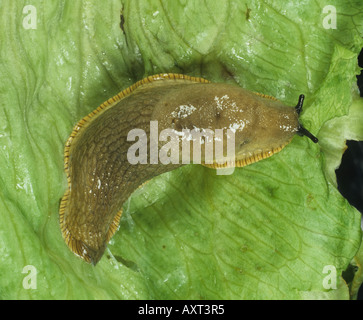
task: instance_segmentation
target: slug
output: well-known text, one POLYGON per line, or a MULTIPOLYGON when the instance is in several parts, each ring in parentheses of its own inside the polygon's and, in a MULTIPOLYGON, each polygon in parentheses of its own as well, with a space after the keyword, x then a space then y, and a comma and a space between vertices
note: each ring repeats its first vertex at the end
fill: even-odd
POLYGON ((95 265, 101 258, 109 241, 117 230, 122 212, 122 205, 139 186, 154 177, 183 165, 183 163, 172 163, 164 164, 152 162, 152 151, 159 152, 168 141, 158 141, 157 150, 152 150, 150 123, 153 121, 158 124, 158 130, 170 128, 177 132, 187 129, 219 129, 232 128, 235 135, 235 154, 233 160, 229 159, 222 163, 216 157, 209 163, 202 158, 201 164, 211 168, 218 168, 231 166, 242 167, 271 156, 278 152, 288 144, 295 134, 308 136, 315 143, 319 140, 301 125, 298 118, 302 108, 304 96, 300 95, 296 108, 285 106, 273 97, 251 92, 231 84, 212 83, 205 79, 176 74, 158 74, 139 81, 105 102, 95 110, 78 122, 66 143, 64 153, 64 165, 68 182, 68 188, 60 202, 60 225, 63 238, 71 251, 89 263, 95 265), (130 131, 136 128, 146 133, 148 158, 132 165, 128 159, 128 151, 136 143, 128 138, 130 131))

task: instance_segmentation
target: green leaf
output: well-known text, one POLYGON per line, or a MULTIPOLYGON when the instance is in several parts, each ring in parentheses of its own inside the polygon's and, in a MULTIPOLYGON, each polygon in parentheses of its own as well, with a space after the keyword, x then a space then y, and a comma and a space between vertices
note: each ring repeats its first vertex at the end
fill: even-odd
POLYGON ((30 11, 23 12, 24 2, 3 0, 0 12, 0 104, 0 299, 345 299, 355 296, 361 281, 361 241, 360 214, 341 196, 336 187, 334 170, 340 163, 346 139, 362 140, 363 103, 356 93, 357 56, 363 45, 363 5, 360 0, 335 2, 337 29, 324 29, 324 8, 332 3, 306 0, 298 3, 271 1, 252 3, 244 1, 144 1, 110 0, 105 4, 92 1, 31 1, 36 11, 36 29, 27 29, 26 22, 33 17, 30 11), (63 167, 63 148, 74 124, 104 101, 143 77, 161 72, 175 72, 204 77, 212 81, 235 83, 247 89, 275 96, 288 105, 295 105, 300 94, 307 96, 301 122, 321 140, 317 146, 307 139, 296 136, 284 150, 270 158, 243 168, 236 168, 233 175, 217 176, 214 170, 195 165, 186 166, 155 178, 134 193, 125 204, 119 230, 113 238, 105 255, 96 267, 87 264, 69 251, 62 238, 58 220, 59 201, 67 187, 63 167), (125 20, 122 31, 119 24, 121 12, 125 20), (26 269, 28 265, 35 267, 36 275, 26 269), (347 284, 344 280, 349 272, 353 274, 347 284))

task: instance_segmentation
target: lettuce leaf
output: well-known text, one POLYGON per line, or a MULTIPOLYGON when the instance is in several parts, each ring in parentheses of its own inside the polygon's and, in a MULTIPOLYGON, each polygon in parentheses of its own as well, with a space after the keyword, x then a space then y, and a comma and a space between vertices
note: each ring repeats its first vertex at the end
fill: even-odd
POLYGON ((32 1, 32 8, 25 8, 24 2, 3 0, 0 11, 0 103, 0 299, 347 299, 354 296, 362 280, 359 267, 351 287, 341 277, 350 264, 361 265, 359 250, 361 242, 360 214, 337 191, 334 170, 340 163, 346 139, 362 140, 363 103, 356 93, 357 56, 363 45, 363 4, 358 0, 335 2, 337 29, 325 29, 334 22, 323 8, 331 3, 306 0, 298 3, 271 1, 252 3, 245 1, 143 1, 111 0, 104 4, 91 1, 32 1), (58 219, 59 201, 67 187, 63 166, 63 146, 75 123, 107 99, 141 78, 160 72, 172 72, 204 77, 212 81, 235 83, 247 89, 275 96, 289 105, 295 105, 299 94, 303 93, 307 96, 301 122, 321 139, 318 145, 298 136, 279 154, 244 168, 236 169, 232 176, 217 176, 215 171, 196 165, 186 166, 155 178, 134 193, 125 204, 119 230, 113 238, 105 255, 96 267, 87 264, 72 254, 62 239, 58 219), (126 21, 120 29, 120 13, 126 21))

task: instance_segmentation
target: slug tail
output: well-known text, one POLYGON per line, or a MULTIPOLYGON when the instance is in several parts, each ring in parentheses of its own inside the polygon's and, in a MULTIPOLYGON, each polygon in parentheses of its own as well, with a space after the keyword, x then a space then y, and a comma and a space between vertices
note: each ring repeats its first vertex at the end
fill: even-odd
MULTIPOLYGON (((60 203, 59 218, 60 226, 63 238, 66 244, 73 253, 88 263, 96 265, 101 258, 103 254, 106 247, 98 249, 98 250, 91 248, 85 244, 82 240, 77 239, 73 237, 66 223, 65 218, 65 208, 66 208, 69 196, 69 188, 65 193, 60 203)), ((117 230, 117 226, 115 230, 112 224, 111 225, 113 232, 117 230)), ((113 222, 115 223, 116 218, 113 222)), ((118 219, 119 222, 120 215, 118 219)))
POLYGON ((117 230, 119 226, 120 220, 122 215, 123 209, 121 209, 116 215, 113 220, 109 228, 107 235, 107 239, 106 243, 108 243, 117 230))

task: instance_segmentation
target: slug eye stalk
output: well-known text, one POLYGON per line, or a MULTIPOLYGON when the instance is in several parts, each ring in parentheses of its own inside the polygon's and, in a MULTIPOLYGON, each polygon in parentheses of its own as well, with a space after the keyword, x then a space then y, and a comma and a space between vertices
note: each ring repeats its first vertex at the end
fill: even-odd
MULTIPOLYGON (((299 123, 299 127, 297 133, 300 136, 305 136, 312 140, 316 144, 319 140, 312 134, 300 124, 299 123)), ((296 104, 295 109, 299 116, 302 111, 302 109, 305 96, 302 93, 299 97, 299 99, 297 105, 296 104)))
POLYGON ((297 105, 296 104, 295 109, 298 115, 300 115, 300 114, 302 110, 304 99, 305 97, 302 93, 299 97, 299 99, 297 105))

